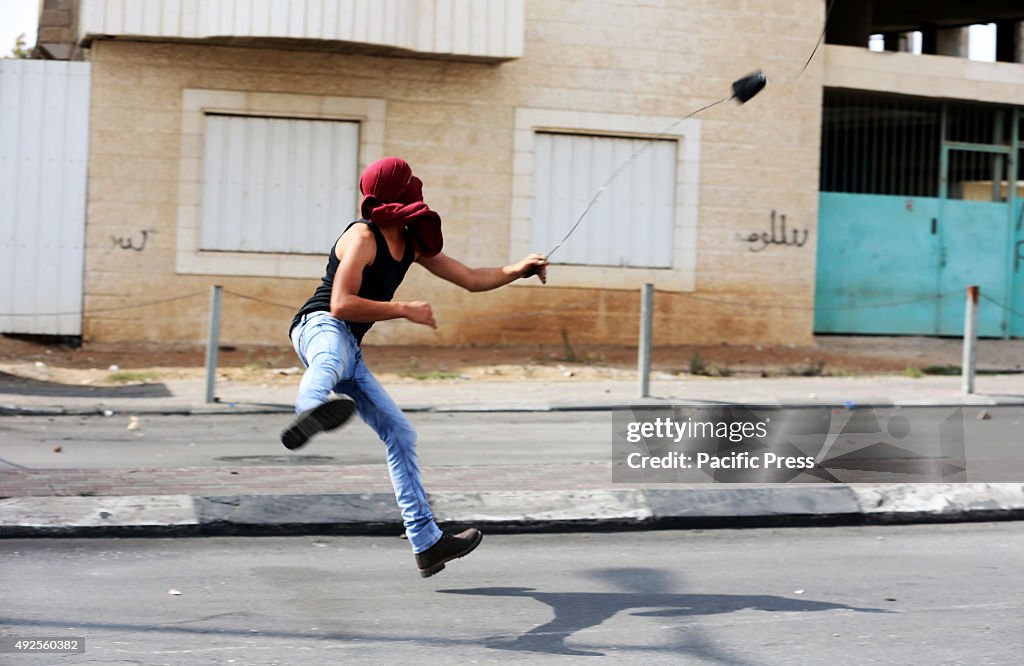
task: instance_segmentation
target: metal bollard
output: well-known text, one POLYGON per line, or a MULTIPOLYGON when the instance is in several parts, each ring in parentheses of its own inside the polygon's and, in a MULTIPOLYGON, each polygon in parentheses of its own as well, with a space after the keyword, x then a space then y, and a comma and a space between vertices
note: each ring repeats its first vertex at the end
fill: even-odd
POLYGON ((206 389, 205 402, 209 404, 215 402, 215 385, 218 357, 222 289, 220 285, 211 286, 209 327, 206 354, 206 389))
POLYGON ((653 284, 643 284, 641 296, 641 313, 638 358, 639 397, 645 398, 650 396, 650 383, 649 379, 651 362, 652 321, 653 311, 653 284))
POLYGON ((977 323, 980 288, 972 285, 967 288, 963 345, 962 370, 962 389, 965 394, 973 394, 975 386, 975 373, 977 338, 977 323))

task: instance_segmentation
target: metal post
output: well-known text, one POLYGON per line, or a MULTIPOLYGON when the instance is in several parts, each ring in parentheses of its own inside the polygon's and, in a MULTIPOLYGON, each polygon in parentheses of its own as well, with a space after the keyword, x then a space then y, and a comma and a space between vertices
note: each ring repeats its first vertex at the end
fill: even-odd
POLYGON ((206 354, 206 388, 205 403, 211 403, 216 402, 214 393, 218 358, 222 286, 218 285, 211 286, 209 327, 206 354))
MULTIPOLYGON (((1003 155, 997 153, 993 158, 992 191, 991 201, 1000 203, 1003 199, 1002 194, 1002 186, 1005 173, 1004 168, 1005 164, 1003 155)), ((993 137, 992 143, 1000 146, 1003 142, 1003 112, 997 111, 994 118, 993 137)))
POLYGON ((978 286, 969 286, 967 290, 963 346, 962 373, 962 388, 964 393, 969 394, 974 393, 975 377, 975 362, 977 339, 977 322, 979 295, 980 290, 978 286))
MULTIPOLYGON (((1007 175, 1008 190, 1006 199, 1009 217, 1007 251, 1007 266, 1015 266, 1014 271, 1007 271, 1005 285, 1007 301, 1011 309, 1015 309, 1021 302, 1021 294, 1015 292, 1013 288, 1016 270, 1018 252, 1017 235, 1020 230, 1018 222, 1021 218, 1016 216, 1018 198, 1017 193, 1019 176, 1021 169, 1018 159, 1022 145, 1021 141, 1020 128, 1024 117, 1021 113, 1019 107, 1012 110, 1010 149, 1007 159, 1008 170, 1007 175)), ((1005 324, 1002 338, 1009 339, 1014 331, 1012 314, 1004 312, 1005 324)), ((1021 25, 1022 36, 1024 34, 1024 21, 1021 25)), ((1020 48, 1024 49, 1024 42, 1020 48)))
POLYGON ((649 380, 651 361, 651 351, 653 304, 653 285, 649 283, 643 285, 641 297, 641 313, 638 356, 639 397, 645 398, 650 396, 650 384, 649 380))

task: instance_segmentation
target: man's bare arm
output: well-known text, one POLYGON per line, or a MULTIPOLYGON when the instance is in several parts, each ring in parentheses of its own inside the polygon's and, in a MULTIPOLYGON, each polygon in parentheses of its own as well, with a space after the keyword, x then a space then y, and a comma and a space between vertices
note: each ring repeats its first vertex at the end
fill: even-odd
POLYGON ((542 283, 546 283, 546 272, 547 262, 545 256, 538 254, 532 254, 515 264, 493 268, 471 268, 442 253, 430 258, 421 257, 416 260, 435 275, 472 292, 488 291, 508 284, 518 279, 537 275, 542 283))
POLYGON ((376 240, 372 232, 364 225, 358 225, 353 227, 340 238, 334 249, 339 261, 333 284, 331 298, 331 314, 339 319, 365 323, 403 318, 414 322, 436 328, 436 322, 429 304, 421 301, 405 302, 384 302, 367 299, 358 296, 362 280, 363 269, 371 263, 376 255, 376 240))

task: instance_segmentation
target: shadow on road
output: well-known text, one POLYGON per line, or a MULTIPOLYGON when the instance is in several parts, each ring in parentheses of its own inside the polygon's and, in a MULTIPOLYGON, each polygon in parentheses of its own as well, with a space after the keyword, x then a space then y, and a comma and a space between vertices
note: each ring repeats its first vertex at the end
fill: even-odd
POLYGON ((66 384, 17 376, 0 371, 0 394, 47 396, 58 397, 126 398, 164 398, 172 395, 164 383, 133 384, 123 386, 105 387, 97 387, 66 384))
MULTIPOLYGON (((575 633, 601 624, 621 611, 641 608, 632 616, 662 618, 699 616, 730 613, 746 609, 774 612, 810 612, 832 610, 845 610, 874 613, 890 613, 883 609, 853 607, 842 604, 768 595, 694 594, 664 592, 676 585, 670 572, 649 568, 590 569, 586 574, 623 590, 614 592, 546 592, 524 587, 496 587, 438 590, 443 593, 452 594, 499 597, 529 597, 551 607, 555 617, 548 622, 514 638, 496 637, 486 642, 488 648, 582 656, 604 656, 604 653, 577 649, 567 646, 566 641, 575 633)), ((691 653, 712 661, 730 664, 748 664, 746 660, 726 654, 691 632, 671 644, 660 646, 659 651, 691 653)))
MULTIPOLYGON (((561 655, 602 657, 605 653, 569 647, 566 642, 574 633, 598 626, 621 611, 636 610, 632 616, 657 618, 690 617, 731 613, 747 609, 787 613, 843 610, 870 613, 892 613, 884 609, 852 607, 842 604, 768 595, 692 594, 664 592, 677 585, 669 571, 647 568, 592 569, 584 574, 623 590, 612 592, 545 592, 526 587, 493 587, 438 590, 446 594, 492 597, 529 597, 549 606, 556 616, 548 622, 522 634, 504 634, 480 638, 424 634, 406 635, 337 631, 295 631, 284 629, 256 629, 252 626, 260 618, 276 618, 246 609, 162 623, 85 621, 81 618, 42 619, 22 617, 0 617, 0 627, 73 630, 87 635, 91 641, 108 641, 120 637, 123 646, 128 645, 127 638, 158 634, 186 636, 234 637, 321 641, 343 641, 361 645, 386 644, 422 644, 451 648, 461 646, 481 646, 486 648, 561 655), (244 626, 225 626, 224 621, 244 621, 244 626)), ((643 646, 631 645, 622 649, 697 657, 704 661, 732 666, 755 666, 752 662, 705 638, 699 626, 689 623, 675 628, 678 633, 674 640, 643 646)), ((432 613, 442 612, 435 607, 432 613)))

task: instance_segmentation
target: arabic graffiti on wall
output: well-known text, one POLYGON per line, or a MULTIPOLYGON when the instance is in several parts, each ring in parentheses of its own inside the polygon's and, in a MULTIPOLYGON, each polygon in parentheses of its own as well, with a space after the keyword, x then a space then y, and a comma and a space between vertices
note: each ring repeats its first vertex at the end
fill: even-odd
POLYGON ((141 230, 140 234, 141 238, 137 244, 134 235, 124 236, 111 235, 112 244, 115 249, 128 250, 142 252, 145 248, 149 235, 149 230, 141 230))
POLYGON ((803 247, 807 242, 809 235, 809 229, 787 229, 787 217, 785 213, 779 214, 774 209, 771 211, 769 229, 760 232, 754 231, 746 235, 739 234, 740 239, 748 244, 748 250, 752 252, 760 252, 773 245, 803 247))

